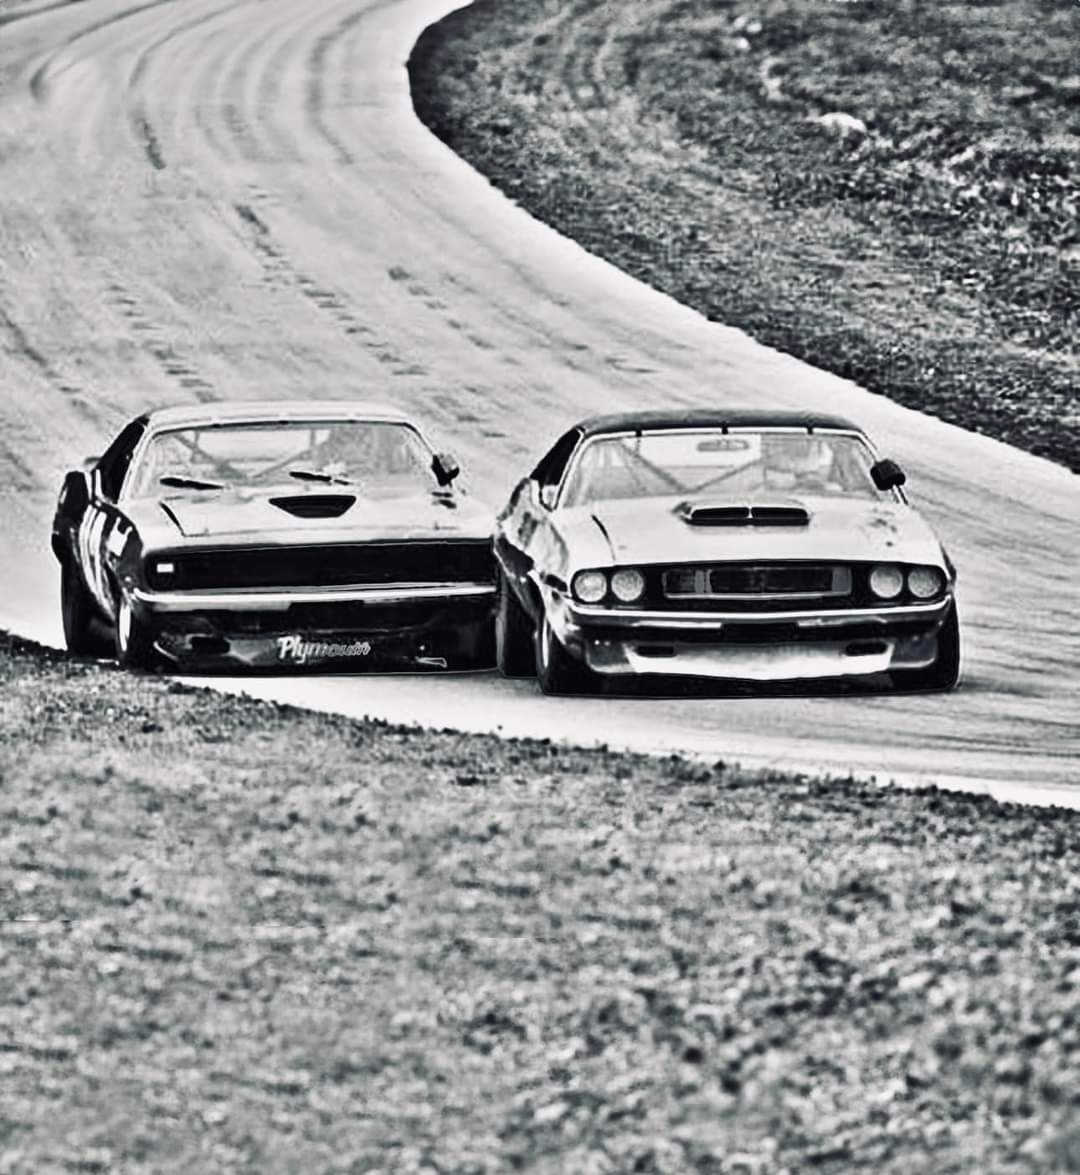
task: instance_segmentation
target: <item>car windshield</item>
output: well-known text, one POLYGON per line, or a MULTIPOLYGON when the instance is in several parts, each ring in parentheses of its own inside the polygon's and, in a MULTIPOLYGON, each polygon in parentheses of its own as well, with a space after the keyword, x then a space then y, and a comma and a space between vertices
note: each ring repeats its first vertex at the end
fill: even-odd
POLYGON ((322 421, 261 423, 217 424, 157 432, 150 438, 131 474, 128 497, 156 496, 169 487, 210 493, 228 488, 267 485, 289 485, 299 492, 304 484, 360 486, 367 496, 394 497, 439 489, 431 466, 432 455, 413 427, 397 422, 322 421))
POLYGON ((699 429, 595 437, 584 446, 568 473, 562 504, 575 507, 602 500, 671 496, 745 500, 749 497, 797 495, 873 499, 879 496, 870 473, 874 458, 862 438, 852 435, 786 430, 736 429, 732 430, 699 429))

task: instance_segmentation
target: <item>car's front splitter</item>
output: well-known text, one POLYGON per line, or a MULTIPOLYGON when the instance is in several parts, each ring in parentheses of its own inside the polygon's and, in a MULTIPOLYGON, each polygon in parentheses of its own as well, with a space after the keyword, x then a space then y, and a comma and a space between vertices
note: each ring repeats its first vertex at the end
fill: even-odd
POLYGON ((254 636, 228 636, 163 632, 157 636, 156 647, 168 661, 180 668, 196 670, 287 670, 303 668, 336 668, 349 672, 388 669, 444 669, 453 665, 462 651, 449 640, 426 640, 375 634, 343 633, 288 633, 254 636))
POLYGON ((868 676, 896 670, 912 670, 932 666, 938 654, 938 634, 948 603, 922 610, 906 609, 902 615, 858 614, 816 616, 805 614, 777 626, 774 617, 741 615, 733 622, 709 621, 708 617, 662 617, 663 623, 624 616, 604 618, 607 623, 591 623, 561 598, 549 599, 549 615, 560 643, 597 673, 607 676, 661 675, 766 682, 868 676))
POLYGON ((717 644, 586 639, 580 646, 586 663, 595 672, 606 675, 632 675, 651 674, 765 682, 873 675, 895 669, 921 668, 932 664, 936 655, 936 636, 917 638, 866 638, 854 641, 820 641, 785 644, 717 644))

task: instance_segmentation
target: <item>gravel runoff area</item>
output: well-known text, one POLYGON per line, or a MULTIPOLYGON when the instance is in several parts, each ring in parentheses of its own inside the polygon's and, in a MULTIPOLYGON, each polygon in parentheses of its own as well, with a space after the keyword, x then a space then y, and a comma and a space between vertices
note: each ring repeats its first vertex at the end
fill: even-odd
POLYGON ((479 0, 426 32, 410 62, 416 111, 435 133, 529 211, 634 276, 753 337, 908 405, 1080 470, 1080 184, 1079 5, 1069 0, 984 0, 974 5, 925 0, 479 0))
POLYGON ((744 773, 736 767, 363 723, 215 694, 154 676, 135 676, 0 635, 0 1171, 670 1172, 1062 1172, 1080 1169, 1080 815, 928 790, 909 792, 842 780, 744 773))

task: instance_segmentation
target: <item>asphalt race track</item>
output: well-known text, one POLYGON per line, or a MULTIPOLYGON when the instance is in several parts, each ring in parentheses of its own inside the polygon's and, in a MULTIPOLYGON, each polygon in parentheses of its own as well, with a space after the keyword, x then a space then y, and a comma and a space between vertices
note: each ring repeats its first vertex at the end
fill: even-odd
POLYGON ((852 414, 908 468, 913 498, 935 522, 959 568, 966 657, 962 687, 953 695, 544 699, 530 682, 503 682, 497 675, 293 676, 217 683, 305 705, 431 725, 704 753, 717 758, 966 785, 1034 799, 1080 780, 1080 481, 1062 468, 893 405, 718 326, 627 278, 524 215, 428 134, 412 115, 403 63, 421 29, 457 5, 446 0, 94 0, 72 3, 0 2, 0 625, 58 644, 58 574, 47 545, 52 506, 63 469, 99 449, 123 421, 148 405, 236 396, 369 395, 407 405, 466 465, 474 492, 495 505, 558 430, 585 413, 622 407, 716 402, 797 405, 852 414))

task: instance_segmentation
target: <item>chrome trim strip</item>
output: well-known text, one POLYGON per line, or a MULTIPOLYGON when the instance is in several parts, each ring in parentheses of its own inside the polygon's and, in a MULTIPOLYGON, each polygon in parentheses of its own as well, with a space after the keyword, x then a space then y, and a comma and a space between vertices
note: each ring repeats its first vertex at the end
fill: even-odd
POLYGON ((568 609, 572 622, 581 625, 608 625, 632 628, 662 627, 697 630, 715 628, 726 623, 745 624, 770 624, 793 621, 805 628, 826 628, 859 621, 878 621, 884 624, 897 621, 931 619, 945 613, 951 597, 927 604, 877 608, 867 608, 819 611, 735 612, 716 612, 688 614, 683 612, 647 611, 608 608, 572 603, 568 609))
POLYGON ((445 583, 441 584, 402 584, 385 587, 355 586, 329 588, 249 590, 226 589, 214 592, 198 591, 150 592, 137 588, 131 593, 136 603, 152 611, 190 612, 195 611, 283 611, 293 604, 374 603, 410 602, 495 596, 494 584, 466 583, 445 583))

